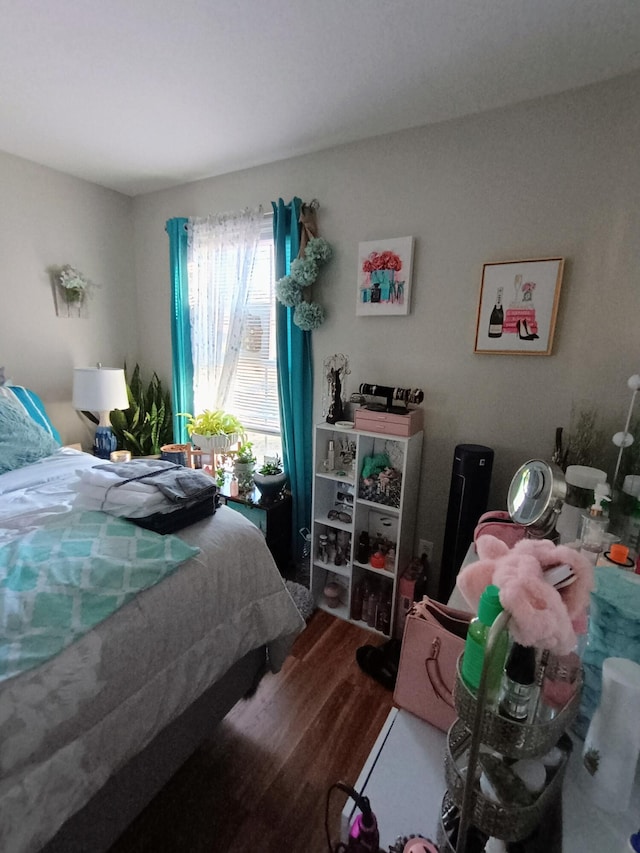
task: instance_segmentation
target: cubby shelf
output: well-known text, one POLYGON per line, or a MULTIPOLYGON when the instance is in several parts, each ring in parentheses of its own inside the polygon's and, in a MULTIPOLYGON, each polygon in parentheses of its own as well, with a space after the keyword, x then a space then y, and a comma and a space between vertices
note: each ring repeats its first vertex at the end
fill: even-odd
POLYGON ((412 557, 423 437, 422 431, 406 437, 356 430, 344 430, 327 423, 316 425, 314 436, 314 468, 312 522, 311 588, 318 606, 330 613, 385 636, 394 634, 398 580, 412 557), (382 631, 352 616, 356 585, 362 583, 365 577, 379 588, 381 597, 390 602, 389 618, 382 631), (372 539, 381 532, 394 542, 396 554, 393 569, 377 568, 356 560, 359 536, 365 529, 372 539), (360 475, 366 459, 386 452, 393 468, 400 474, 399 485, 396 480, 387 492, 380 491, 380 501, 371 499, 371 482, 364 481, 360 475), (336 566, 333 561, 323 562, 320 558, 320 535, 326 535, 331 544, 343 549, 344 564, 336 566), (324 589, 328 582, 339 583, 342 589, 338 607, 329 607, 324 595, 324 589), (334 470, 326 469, 330 441, 333 441, 334 470), (332 511, 350 516, 350 520, 328 517, 332 511))

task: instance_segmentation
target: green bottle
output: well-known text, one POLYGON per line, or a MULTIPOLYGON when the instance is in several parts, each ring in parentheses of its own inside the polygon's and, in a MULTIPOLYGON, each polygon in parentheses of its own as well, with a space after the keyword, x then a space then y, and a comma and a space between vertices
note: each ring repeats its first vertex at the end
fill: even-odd
MULTIPOLYGON (((494 585, 488 585, 481 596, 477 616, 471 620, 468 630, 462 662, 461 673, 465 683, 473 692, 478 690, 483 667, 486 643, 491 626, 503 609, 499 599, 499 589, 494 585)), ((508 643, 508 635, 506 631, 502 631, 494 647, 486 682, 486 700, 488 705, 495 705, 501 684, 508 643)))

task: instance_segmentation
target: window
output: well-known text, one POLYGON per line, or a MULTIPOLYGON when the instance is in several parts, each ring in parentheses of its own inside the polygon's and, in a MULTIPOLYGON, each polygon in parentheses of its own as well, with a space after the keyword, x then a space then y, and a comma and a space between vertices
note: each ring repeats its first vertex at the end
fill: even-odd
POLYGON ((264 220, 255 254, 247 269, 243 268, 235 249, 218 249, 216 253, 194 250, 189 261, 189 296, 193 320, 192 333, 194 349, 210 353, 197 359, 198 368, 194 377, 194 402, 195 412, 213 408, 223 408, 237 416, 245 427, 260 465, 264 456, 282 455, 277 387, 276 362, 274 247, 272 233, 272 215, 267 215, 264 220), (235 338, 238 342, 237 363, 226 378, 219 353, 235 338), (233 305, 238 286, 238 278, 244 274, 248 277, 245 303, 237 305, 238 311, 228 310, 233 305), (203 299, 201 292, 202 282, 216 291, 216 299, 203 299), (216 309, 216 304, 225 306, 227 310, 216 309), (223 404, 213 402, 224 398, 223 404), (216 269, 205 269, 214 265, 216 269))

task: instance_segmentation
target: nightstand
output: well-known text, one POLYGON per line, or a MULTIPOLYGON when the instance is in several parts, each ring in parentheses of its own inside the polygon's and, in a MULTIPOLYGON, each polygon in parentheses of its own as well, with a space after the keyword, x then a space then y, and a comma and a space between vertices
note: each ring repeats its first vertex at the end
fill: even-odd
POLYGON ((275 500, 267 501, 262 499, 259 491, 256 487, 248 493, 235 496, 229 494, 228 480, 220 490, 220 498, 228 507, 240 513, 260 529, 265 537, 268 546, 280 571, 284 576, 289 568, 291 556, 291 535, 292 501, 291 495, 285 492, 282 496, 275 500))

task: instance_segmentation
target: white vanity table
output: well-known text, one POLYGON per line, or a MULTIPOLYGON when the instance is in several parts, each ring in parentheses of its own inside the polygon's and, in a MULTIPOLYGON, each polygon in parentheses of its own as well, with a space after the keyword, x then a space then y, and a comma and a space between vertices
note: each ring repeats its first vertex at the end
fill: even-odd
MULTIPOLYGON (((436 840, 442 800, 446 788, 445 767, 446 735, 407 711, 394 708, 389 715, 355 785, 356 790, 367 796, 378 821, 381 848, 385 851, 400 837, 418 834, 436 840)), ((567 767, 562 790, 562 853, 622 853, 629 849, 628 838, 640 830, 640 767, 636 775, 629 808, 622 814, 609 814, 596 807, 581 787, 581 775, 586 772, 582 763, 583 741, 570 733, 573 740, 573 751, 567 767)), ((514 520, 524 524, 554 525, 555 513, 564 498, 564 481, 558 468, 533 460, 518 471, 511 485, 509 512, 514 520)), ((353 801, 348 800, 342 814, 341 836, 345 842, 356 811, 353 801)), ((467 611, 471 609, 456 585, 448 603, 453 607, 467 611)), ((461 567, 478 559, 472 542, 461 567)), ((630 707, 628 713, 638 718, 638 708, 630 707)))
MULTIPOLYGON (((369 798, 372 809, 378 821, 381 848, 386 851, 398 836, 418 834, 435 839, 442 799, 446 788, 444 774, 445 734, 407 711, 393 707, 387 718, 354 787, 369 798)), ((348 800, 342 813, 341 838, 346 842, 350 826, 357 811, 352 800, 348 800)))
MULTIPOLYGON (((420 834, 435 841, 442 799, 446 787, 444 773, 445 734, 406 711, 394 708, 389 715, 354 787, 368 797, 379 824, 381 850, 387 851, 399 836, 420 834)), ((600 810, 590 802, 580 788, 582 742, 574 738, 574 750, 568 766, 563 788, 563 853, 624 853, 629 836, 640 829, 640 778, 637 774, 629 810, 620 815, 611 815, 600 810)), ((348 800, 342 813, 341 838, 346 842, 350 825, 357 811, 352 801, 348 800)))

